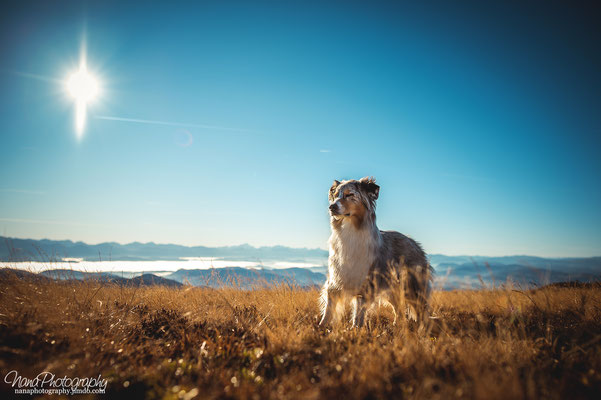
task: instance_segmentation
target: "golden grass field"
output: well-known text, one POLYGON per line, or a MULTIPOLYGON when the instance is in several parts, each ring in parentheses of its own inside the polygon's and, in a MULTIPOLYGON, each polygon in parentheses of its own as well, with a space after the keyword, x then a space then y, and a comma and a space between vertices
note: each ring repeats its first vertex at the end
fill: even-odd
MULTIPOLYGON (((104 397, 153 398, 303 398, 423 398, 428 399, 473 398, 480 399, 597 398, 601 393, 601 288, 597 285, 570 288, 548 287, 533 291, 504 289, 469 291, 433 292, 432 313, 436 318, 423 325, 402 320, 393 326, 391 313, 383 308, 372 316, 368 328, 353 329, 343 324, 329 331, 318 327, 318 290, 304 290, 284 285, 257 290, 145 287, 136 288, 105 285, 93 281, 82 283, 27 279, 7 276, 0 281, 0 363, 2 378, 10 369, 30 378, 43 371, 78 377, 101 375, 109 380, 104 397)), ((12 388, 3 382, 0 396, 12 393, 12 388)))

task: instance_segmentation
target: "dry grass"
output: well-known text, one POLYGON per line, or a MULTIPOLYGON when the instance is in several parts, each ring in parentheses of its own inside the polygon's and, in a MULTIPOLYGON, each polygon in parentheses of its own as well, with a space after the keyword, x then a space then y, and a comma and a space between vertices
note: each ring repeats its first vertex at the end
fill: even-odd
MULTIPOLYGON (((285 285, 253 291, 230 289, 170 289, 159 287, 125 288, 94 283, 50 282, 9 278, 0 281, 0 366, 2 377, 13 368, 29 378, 43 371, 78 377, 102 375, 109 380, 106 396, 125 395, 131 398, 183 398, 187 393, 202 398, 387 398, 593 398, 601 392, 601 290, 599 286, 575 288, 550 287, 535 291, 491 290, 477 291, 434 292, 432 313, 438 317, 423 327, 404 321, 392 326, 390 313, 383 309, 370 319, 370 328, 354 329, 342 326, 330 332, 317 327, 318 294, 316 290, 305 291, 285 285)), ((1 395, 12 391, 3 383, 1 395)))

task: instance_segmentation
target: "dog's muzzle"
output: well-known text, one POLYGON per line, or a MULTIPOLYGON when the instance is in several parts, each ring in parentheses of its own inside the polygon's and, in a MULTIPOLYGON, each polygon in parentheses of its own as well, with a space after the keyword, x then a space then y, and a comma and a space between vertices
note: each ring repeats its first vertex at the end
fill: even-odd
POLYGON ((329 206, 330 213, 333 215, 338 215, 340 214, 339 210, 338 205, 337 203, 334 203, 329 206))

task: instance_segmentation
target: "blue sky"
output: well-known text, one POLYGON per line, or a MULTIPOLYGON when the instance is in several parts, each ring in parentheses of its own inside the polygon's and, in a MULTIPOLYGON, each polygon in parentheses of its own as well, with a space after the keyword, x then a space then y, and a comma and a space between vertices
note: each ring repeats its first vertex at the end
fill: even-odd
POLYGON ((391 3, 307 2, 59 2, 21 1, 6 4, 0 25, 0 234, 16 237, 128 242, 132 241, 211 245, 252 244, 326 248, 328 235, 327 191, 333 179, 375 176, 381 186, 377 217, 380 228, 402 231, 420 241, 428 252, 450 254, 572 256, 601 255, 601 78, 599 11, 585 5, 552 3, 428 2, 418 6, 391 3), (85 133, 78 139, 73 126, 73 102, 65 93, 64 80, 77 67, 83 32, 86 36, 88 66, 101 80, 101 95, 89 107, 85 133), (163 124, 118 119, 172 122, 163 124))

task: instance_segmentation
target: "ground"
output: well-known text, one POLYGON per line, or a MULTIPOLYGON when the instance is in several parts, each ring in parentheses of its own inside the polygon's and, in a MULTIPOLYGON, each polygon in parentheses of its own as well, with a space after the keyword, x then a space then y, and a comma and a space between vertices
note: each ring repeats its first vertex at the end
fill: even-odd
POLYGON ((551 286, 536 290, 504 288, 469 291, 433 292, 432 319, 422 325, 402 319, 394 326, 388 309, 376 310, 366 328, 354 329, 344 322, 330 330, 318 327, 318 291, 284 285, 256 290, 148 287, 125 287, 94 282, 77 283, 7 276, 0 280, 0 395, 15 393, 4 378, 11 369, 31 379, 44 370, 65 377, 102 377, 108 379, 105 398, 124 396, 131 398, 358 398, 471 398, 482 399, 595 398, 601 391, 601 288, 597 285, 567 287, 551 286))

